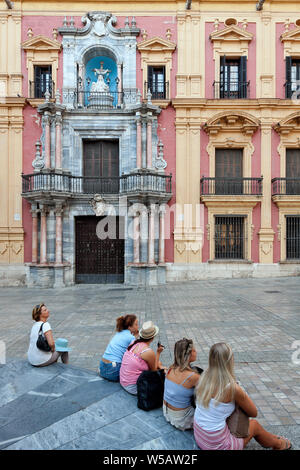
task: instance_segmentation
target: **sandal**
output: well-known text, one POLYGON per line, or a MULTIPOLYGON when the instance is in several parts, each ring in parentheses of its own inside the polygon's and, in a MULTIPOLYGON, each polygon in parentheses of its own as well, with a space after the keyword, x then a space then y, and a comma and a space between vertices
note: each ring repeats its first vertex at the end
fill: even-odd
POLYGON ((277 436, 277 438, 285 441, 285 447, 284 447, 280 449, 275 449, 278 450, 290 450, 292 447, 292 445, 290 441, 286 438, 282 436, 277 436))

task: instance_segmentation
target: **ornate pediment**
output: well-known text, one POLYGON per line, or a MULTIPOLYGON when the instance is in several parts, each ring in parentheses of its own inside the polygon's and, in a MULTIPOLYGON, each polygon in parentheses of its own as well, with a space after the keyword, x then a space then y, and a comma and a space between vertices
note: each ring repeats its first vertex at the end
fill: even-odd
POLYGON ((54 50, 58 51, 62 48, 61 43, 55 40, 46 37, 41 35, 39 35, 29 39, 22 43, 22 48, 26 51, 33 51, 54 50))
POLYGON ((282 42, 288 41, 299 42, 300 42, 300 27, 297 27, 297 28, 290 31, 288 31, 282 34, 280 38, 282 42))
POLYGON ((226 41, 231 42, 245 42, 243 41, 250 42, 253 38, 253 34, 240 28, 240 27, 234 25, 230 25, 230 26, 223 28, 225 29, 214 31, 210 36, 210 40, 213 42, 217 41, 220 42, 226 41))
POLYGON ((167 51, 172 52, 176 49, 176 44, 168 40, 163 39, 159 37, 154 37, 152 38, 141 42, 137 45, 137 49, 140 51, 146 52, 163 51, 167 51))
POLYGON ((246 135, 251 135, 257 130, 260 125, 259 121, 255 118, 245 113, 238 112, 234 113, 227 114, 222 113, 210 119, 204 124, 203 129, 210 135, 217 135, 220 131, 225 132, 240 132, 246 135))
POLYGON ((275 131, 282 135, 287 135, 291 132, 300 132, 300 113, 298 112, 297 112, 285 118, 279 122, 274 126, 275 131))

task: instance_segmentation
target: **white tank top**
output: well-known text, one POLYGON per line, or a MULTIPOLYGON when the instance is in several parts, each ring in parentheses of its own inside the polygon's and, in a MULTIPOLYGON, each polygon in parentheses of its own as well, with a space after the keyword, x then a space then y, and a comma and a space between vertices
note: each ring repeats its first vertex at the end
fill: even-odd
POLYGON ((201 405, 197 404, 195 412, 194 418, 199 427, 206 431, 211 432, 222 430, 225 426, 226 420, 233 412, 235 408, 235 402, 231 402, 227 403, 219 402, 211 398, 208 408, 205 408, 201 405))

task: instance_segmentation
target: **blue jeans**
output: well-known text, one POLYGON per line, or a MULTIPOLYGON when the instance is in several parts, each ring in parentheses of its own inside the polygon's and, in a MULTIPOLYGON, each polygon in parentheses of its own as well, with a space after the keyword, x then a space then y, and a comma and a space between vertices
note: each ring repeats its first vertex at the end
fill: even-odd
POLYGON ((106 363, 101 360, 100 361, 100 366, 99 368, 100 376, 110 381, 117 382, 119 382, 119 373, 121 365, 121 363, 111 362, 113 363, 106 363))

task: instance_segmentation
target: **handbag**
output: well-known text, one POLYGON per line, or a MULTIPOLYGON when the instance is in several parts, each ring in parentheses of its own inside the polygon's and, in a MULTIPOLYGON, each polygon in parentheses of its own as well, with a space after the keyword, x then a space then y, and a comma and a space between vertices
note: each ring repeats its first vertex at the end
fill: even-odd
POLYGON ((50 352, 51 350, 51 349, 43 333, 42 326, 43 328, 43 323, 42 323, 38 334, 38 338, 36 344, 37 348, 41 350, 46 352, 50 352))
POLYGON ((165 373, 163 369, 160 369, 156 371, 143 371, 138 378, 137 383, 137 407, 145 411, 148 411, 156 408, 160 408, 163 403, 164 385, 165 377, 165 373))
POLYGON ((227 418, 227 424, 230 431, 233 435, 239 438, 243 438, 249 436, 249 418, 242 408, 240 408, 236 403, 235 408, 235 409, 231 415, 227 418))

